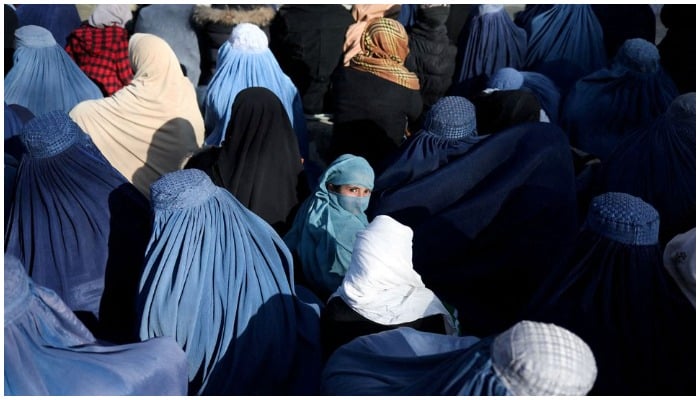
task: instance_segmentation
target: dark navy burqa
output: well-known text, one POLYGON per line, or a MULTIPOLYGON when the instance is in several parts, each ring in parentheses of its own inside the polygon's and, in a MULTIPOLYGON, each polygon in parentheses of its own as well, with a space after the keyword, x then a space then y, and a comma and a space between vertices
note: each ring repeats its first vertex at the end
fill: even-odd
POLYGON ((28 25, 35 25, 43 27, 50 31, 61 48, 65 48, 69 34, 81 25, 81 19, 75 4, 21 4, 17 6, 16 11, 20 27, 28 25))
POLYGON ((569 134, 571 145, 596 156, 605 161, 617 145, 629 132, 648 124, 665 111, 671 102, 679 95, 673 82, 660 65, 658 51, 653 44, 642 39, 629 39, 621 47, 611 65, 601 69, 579 80, 569 94, 562 107, 561 126, 569 134))
POLYGON ((440 298, 456 307, 463 334, 484 336, 502 331, 515 322, 515 316, 553 266, 565 256, 575 236, 577 225, 573 164, 567 140, 563 132, 554 125, 536 122, 523 124, 487 137, 472 146, 464 153, 431 172, 393 189, 372 196, 377 198, 370 216, 388 215, 414 230, 414 268, 422 276, 426 286, 434 291, 440 298))
POLYGON ((695 393, 695 310, 663 267, 662 250, 658 244, 659 215, 654 208, 639 198, 623 193, 609 192, 593 198, 584 226, 577 239, 576 247, 570 259, 558 266, 544 284, 525 314, 524 318, 553 323, 572 331, 588 343, 594 353, 599 371, 592 395, 691 395, 695 393))
POLYGON ((10 206, 13 200, 15 188, 15 181, 18 167, 22 156, 26 151, 20 139, 19 134, 22 128, 33 116, 31 112, 24 107, 15 104, 9 106, 5 101, 4 106, 4 209, 5 213, 4 218, 4 225, 6 228, 9 217, 10 206))
POLYGON ((28 152, 22 158, 17 172, 16 189, 5 237, 5 251, 19 258, 34 281, 55 291, 73 311, 78 312, 96 336, 116 342, 132 341, 136 338, 134 325, 136 292, 150 227, 150 214, 148 201, 126 178, 110 165, 85 133, 63 111, 54 111, 34 118, 25 125, 19 136, 28 152), (91 325, 95 320, 99 321, 99 326, 91 325))
POLYGON ((602 174, 602 190, 628 193, 641 198, 656 209, 660 216, 659 242, 663 247, 673 236, 687 231, 695 227, 696 205, 696 104, 695 93, 691 92, 680 96, 673 101, 666 112, 651 123, 631 133, 612 153, 608 162, 604 163, 602 174))
POLYGON ((186 356, 172 338, 155 338, 146 342, 117 345, 97 343, 94 337, 54 291, 37 284, 28 277, 24 268, 17 258, 6 253, 4 263, 4 395, 37 396, 123 396, 127 395, 156 396, 161 395, 182 396, 186 394, 187 380, 186 356))
POLYGON ((310 305, 297 298, 294 286, 292 256, 284 243, 269 224, 247 209, 226 189, 215 186, 203 170, 186 169, 166 174, 151 185, 154 219, 154 227, 146 255, 145 270, 140 283, 138 314, 141 340, 161 336, 172 336, 186 352, 189 366, 189 395, 317 395, 320 376, 320 362, 319 302, 310 305))

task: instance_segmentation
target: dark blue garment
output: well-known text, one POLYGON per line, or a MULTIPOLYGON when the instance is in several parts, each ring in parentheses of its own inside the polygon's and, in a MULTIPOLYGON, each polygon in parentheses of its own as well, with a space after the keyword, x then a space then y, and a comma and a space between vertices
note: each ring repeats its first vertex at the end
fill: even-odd
POLYGON ((28 25, 36 25, 41 26, 49 30, 52 34, 61 48, 65 48, 69 34, 81 25, 81 20, 75 4, 22 4, 17 6, 16 11, 20 27, 28 25))
POLYGON ((378 198, 370 217, 383 214, 388 215, 414 230, 414 268, 422 277, 427 287, 433 290, 441 299, 457 308, 462 334, 485 336, 505 330, 515 322, 515 316, 553 265, 565 256, 576 233, 577 225, 573 164, 565 134, 554 125, 543 123, 526 123, 487 137, 472 146, 463 154, 430 173, 396 188, 372 196, 378 198))
POLYGON ((418 331, 412 328, 403 327, 388 331, 359 337, 335 351, 324 368, 321 389, 321 395, 362 396, 366 395, 381 396, 422 396, 426 395, 441 396, 497 396, 512 395, 492 367, 491 352, 492 337, 480 341, 477 337, 458 337, 418 331))
POLYGON ((621 48, 612 64, 593 73, 579 80, 564 101, 561 114, 561 127, 569 134, 571 145, 596 156, 605 161, 618 143, 631 131, 648 124, 665 111, 671 102, 679 95, 673 82, 660 65, 658 51, 653 44, 642 39, 629 39, 621 48))
POLYGON ((500 68, 509 67, 520 69, 525 61, 527 46, 527 36, 524 30, 516 26, 503 6, 499 5, 480 5, 473 10, 474 15, 468 20, 464 35, 458 45, 457 64, 455 70, 454 85, 453 92, 468 98, 475 92, 482 90, 487 78, 500 68))
POLYGON ((553 323, 567 329, 581 337, 592 348, 598 367, 598 377, 590 395, 692 395, 695 391, 695 310, 664 269, 661 250, 657 242, 659 216, 655 209, 638 198, 624 193, 606 193, 593 199, 586 222, 577 239, 576 246, 569 260, 558 266, 536 295, 523 318, 553 323))
POLYGON ((320 329, 318 299, 307 304, 295 295, 292 256, 284 243, 270 225, 246 208, 226 189, 215 186, 203 170, 187 169, 164 175, 151 185, 154 219, 153 233, 146 253, 145 269, 140 284, 138 313, 141 339, 163 336, 173 337, 186 352, 188 361, 189 394, 214 395, 285 395, 318 394, 320 375, 320 329))
POLYGON ((28 152, 23 156, 17 172, 16 189, 5 237, 5 251, 19 258, 35 282, 56 292, 73 311, 80 314, 96 336, 116 342, 126 342, 135 340, 135 297, 145 249, 150 231, 150 213, 148 201, 117 171, 109 164, 85 133, 64 112, 55 111, 33 118, 22 130, 20 137, 28 152))
POLYGON ((680 96, 670 105, 668 110, 654 121, 633 132, 621 142, 603 166, 602 177, 602 190, 627 193, 639 197, 653 206, 660 214, 660 225, 659 242, 663 247, 673 236, 687 231, 695 227, 696 205, 696 131, 695 92, 680 96))
POLYGON ((397 19, 408 31, 413 26, 415 22, 418 5, 416 4, 401 4, 401 9, 397 19))
POLYGON ((616 54, 622 44, 628 39, 639 38, 655 43, 656 41, 656 17, 653 10, 649 4, 602 4, 592 4, 591 7, 599 22, 603 31, 603 36, 606 53, 608 60, 612 59, 616 54))
POLYGON ((56 293, 31 281, 18 258, 5 254, 4 268, 4 394, 27 396, 101 396, 134 395, 148 396, 165 395, 181 396, 186 394, 186 362, 185 355, 172 338, 155 338, 146 342, 121 345, 98 344, 92 334, 76 317, 56 293))
POLYGON ((537 72, 525 71, 520 71, 507 67, 497 71, 491 76, 487 84, 487 88, 493 88, 501 90, 512 90, 523 89, 531 91, 537 98, 538 102, 549 118, 550 123, 557 123, 559 116, 559 110, 561 98, 559 90, 551 79, 545 75, 537 72))
POLYGON ((8 105, 5 101, 4 106, 4 191, 4 226, 7 227, 10 208, 14 197, 16 173, 22 156, 26 151, 19 137, 19 133, 26 122, 33 117, 30 111, 24 107, 17 105, 8 105))
POLYGON ((529 37, 531 33, 531 25, 532 19, 541 14, 551 9, 555 5, 551 4, 527 4, 524 9, 514 14, 514 23, 525 30, 529 37))
POLYGON ((548 76, 563 92, 567 92, 569 82, 604 67, 607 60, 603 40, 603 30, 589 5, 558 4, 549 10, 535 17, 531 23, 531 32, 528 38, 527 55, 524 64, 525 69, 539 72, 548 76), (577 73, 573 76, 568 76, 573 72, 577 73))

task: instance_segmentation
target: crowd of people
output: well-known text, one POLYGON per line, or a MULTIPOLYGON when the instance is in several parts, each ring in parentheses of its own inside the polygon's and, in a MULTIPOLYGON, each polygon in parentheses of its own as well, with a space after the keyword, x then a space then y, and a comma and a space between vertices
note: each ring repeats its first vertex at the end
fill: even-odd
POLYGON ((501 4, 95 5, 83 21, 72 4, 5 4, 5 169, 4 391, 5 395, 692 395, 696 394, 695 331, 695 5, 528 5, 513 15, 501 4), (312 129, 320 124, 331 130, 325 143, 312 129), (657 39, 657 19, 668 29, 657 39))

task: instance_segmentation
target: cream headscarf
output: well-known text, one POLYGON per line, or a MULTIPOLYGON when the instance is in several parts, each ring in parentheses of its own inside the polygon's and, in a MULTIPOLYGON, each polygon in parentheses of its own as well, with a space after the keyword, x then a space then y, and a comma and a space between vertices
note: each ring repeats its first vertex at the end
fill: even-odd
POLYGON ((456 330, 450 314, 435 294, 423 284, 421 277, 413 268, 412 260, 413 230, 386 215, 378 215, 365 229, 357 234, 350 264, 341 285, 331 297, 340 296, 346 304, 359 314, 374 322, 385 325, 393 325, 415 321, 421 318, 439 314, 443 315, 447 334, 455 334, 456 330))
POLYGON ((150 184, 166 173, 179 170, 187 157, 200 148, 204 140, 204 122, 198 107, 195 90, 192 84, 183 74, 176 55, 164 40, 152 34, 135 33, 129 41, 129 56, 135 74, 131 83, 107 98, 81 102, 70 111, 70 117, 88 134, 110 163, 148 197, 150 196, 150 184))

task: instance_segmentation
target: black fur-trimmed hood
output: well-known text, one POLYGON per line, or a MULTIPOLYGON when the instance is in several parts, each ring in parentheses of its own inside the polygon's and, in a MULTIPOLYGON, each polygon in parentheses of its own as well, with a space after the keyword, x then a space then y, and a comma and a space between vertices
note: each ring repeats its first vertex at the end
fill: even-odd
POLYGON ((234 26, 244 22, 252 23, 261 27, 268 26, 276 14, 276 10, 270 6, 264 5, 216 5, 217 9, 209 5, 205 5, 199 4, 194 7, 192 18, 193 23, 200 26, 204 26, 208 24, 218 24, 230 26, 234 26))

